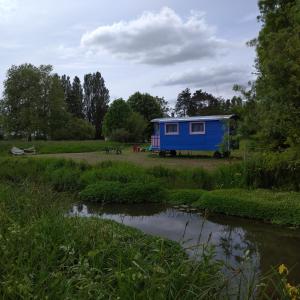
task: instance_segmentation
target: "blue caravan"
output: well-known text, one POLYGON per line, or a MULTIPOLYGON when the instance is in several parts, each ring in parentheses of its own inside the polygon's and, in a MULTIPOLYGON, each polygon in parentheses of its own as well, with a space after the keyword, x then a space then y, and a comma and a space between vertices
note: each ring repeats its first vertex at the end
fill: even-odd
POLYGON ((230 136, 231 132, 230 120, 235 119, 235 115, 217 115, 215 116, 201 116, 177 118, 167 118, 155 119, 151 121, 154 125, 154 133, 151 139, 151 150, 159 152, 163 157, 167 152, 172 155, 176 155, 176 151, 214 151, 216 157, 221 157, 220 146, 225 143, 225 151, 223 146, 224 153, 229 154, 231 146, 228 137, 226 142, 224 138, 225 135, 230 136))

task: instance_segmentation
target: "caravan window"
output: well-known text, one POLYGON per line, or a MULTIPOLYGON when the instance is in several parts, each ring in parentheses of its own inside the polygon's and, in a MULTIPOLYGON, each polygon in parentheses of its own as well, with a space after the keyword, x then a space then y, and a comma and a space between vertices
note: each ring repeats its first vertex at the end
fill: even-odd
POLYGON ((166 123, 165 126, 165 134, 168 135, 175 135, 179 134, 179 128, 178 123, 166 123))
POLYGON ((205 123, 203 122, 191 122, 190 125, 190 134, 205 134, 205 123))

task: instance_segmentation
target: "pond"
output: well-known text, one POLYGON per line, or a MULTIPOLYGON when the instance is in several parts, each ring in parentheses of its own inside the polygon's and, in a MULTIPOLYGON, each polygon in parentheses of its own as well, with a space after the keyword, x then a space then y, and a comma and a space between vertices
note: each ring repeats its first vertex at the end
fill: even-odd
POLYGON ((299 283, 300 273, 300 230, 290 228, 267 224, 257 221, 221 215, 213 215, 204 217, 202 213, 194 211, 192 212, 184 211, 186 208, 174 208, 161 205, 146 204, 138 205, 102 205, 90 203, 74 205, 70 214, 85 217, 98 216, 105 219, 109 219, 139 229, 148 234, 154 235, 170 239, 179 242, 189 255, 193 256, 202 247, 193 247, 196 245, 202 244, 207 242, 215 247, 216 259, 221 259, 234 267, 240 266, 240 263, 245 260, 245 254, 249 259, 251 269, 260 272, 265 272, 269 270, 271 266, 276 266, 282 263, 286 264, 289 268, 293 268, 290 279, 294 282, 299 283))

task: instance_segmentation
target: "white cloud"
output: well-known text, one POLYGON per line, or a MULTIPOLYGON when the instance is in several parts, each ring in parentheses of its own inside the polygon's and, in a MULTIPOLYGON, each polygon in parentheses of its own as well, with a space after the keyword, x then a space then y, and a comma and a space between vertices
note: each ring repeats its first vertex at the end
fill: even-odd
POLYGON ((0 22, 6 21, 16 10, 17 6, 17 0, 0 0, 0 22))
POLYGON ((215 29, 206 23, 203 13, 191 12, 188 18, 184 20, 171 9, 167 7, 163 7, 159 13, 145 12, 137 19, 126 22, 122 21, 111 25, 101 26, 94 30, 86 33, 82 36, 81 43, 83 47, 97 51, 105 51, 119 57, 147 64, 158 65, 165 65, 194 60, 197 60, 215 57, 226 48, 226 41, 216 38, 215 33, 215 29))
POLYGON ((250 80, 252 76, 249 69, 245 66, 222 65, 220 66, 207 68, 202 68, 190 70, 176 74, 171 75, 166 79, 161 81, 157 86, 177 86, 175 85, 184 86, 195 87, 200 88, 207 87, 205 88, 213 87, 220 88, 231 87, 235 84, 243 84, 250 80))

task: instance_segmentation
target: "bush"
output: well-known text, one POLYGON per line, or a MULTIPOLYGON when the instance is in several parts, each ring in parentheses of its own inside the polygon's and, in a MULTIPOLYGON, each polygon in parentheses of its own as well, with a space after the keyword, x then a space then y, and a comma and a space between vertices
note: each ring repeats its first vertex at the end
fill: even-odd
POLYGON ((135 181, 143 182, 152 181, 155 179, 147 174, 144 169, 134 165, 128 163, 118 162, 108 163, 98 165, 82 175, 81 180, 85 183, 94 183, 100 180, 111 181, 118 181, 124 183, 135 181))
POLYGON ((162 186, 159 182, 151 182, 147 183, 137 182, 133 182, 125 185, 122 192, 123 201, 127 203, 134 203, 155 202, 159 202, 163 203, 166 199, 166 193, 162 186))
POLYGON ((88 122, 82 119, 71 117, 69 119, 63 128, 57 129, 51 137, 52 139, 57 140, 84 140, 93 139, 95 136, 95 128, 88 122))
POLYGON ((255 154, 249 159, 244 162, 245 173, 244 175, 246 186, 256 188, 279 188, 287 190, 293 190, 300 191, 300 161, 299 150, 295 149, 290 149, 286 151, 281 153, 271 153, 255 154))
POLYGON ((97 183, 89 185, 82 191, 79 194, 81 199, 85 201, 107 202, 112 203, 121 203, 122 201, 122 196, 123 186, 121 183, 112 181, 102 181, 97 183))
POLYGON ((129 141, 130 139, 130 134, 128 130, 124 128, 119 128, 114 130, 113 130, 110 135, 109 138, 111 141, 119 142, 123 142, 124 143, 129 141))
POLYGON ((283 224, 300 225, 300 193, 290 192, 274 192, 266 190, 254 190, 232 189, 228 189, 226 190, 217 190, 203 193, 198 201, 192 205, 201 209, 209 209, 210 211, 232 215, 256 219, 260 219, 266 221, 279 224, 283 224))
POLYGON ((179 190, 172 190, 168 191, 168 203, 175 204, 191 204, 199 200, 204 192, 203 190, 191 189, 183 189, 179 190))
POLYGON ((165 192, 161 186, 157 183, 144 183, 134 182, 123 184, 119 182, 113 181, 100 181, 100 182, 87 186, 80 194, 80 198, 85 201, 92 201, 114 203, 135 203, 152 202, 165 201, 165 192))

